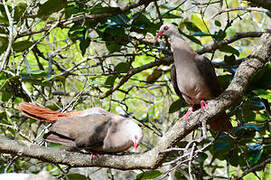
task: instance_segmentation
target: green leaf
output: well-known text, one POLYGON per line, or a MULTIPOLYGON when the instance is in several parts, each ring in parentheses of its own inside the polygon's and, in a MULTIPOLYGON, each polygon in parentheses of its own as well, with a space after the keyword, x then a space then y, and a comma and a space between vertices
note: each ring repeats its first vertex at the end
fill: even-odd
POLYGON ((15 7, 14 18, 15 21, 19 21, 20 19, 21 17, 22 19, 22 14, 23 16, 25 12, 27 7, 27 4, 23 2, 19 2, 15 7))
POLYGON ((98 4, 94 6, 90 9, 90 13, 93 14, 101 14, 108 13, 112 13, 120 11, 120 8, 118 7, 102 7, 102 5, 100 4, 98 4))
POLYGON ((18 52, 25 51, 23 50, 27 49, 33 45, 33 42, 32 42, 28 40, 21 40, 23 41, 15 42, 12 46, 14 51, 18 52))
POLYGON ((96 30, 102 40, 106 41, 106 46, 110 53, 115 52, 120 50, 122 45, 126 45, 128 42, 128 37, 123 26, 109 24, 107 25, 102 27, 96 30))
POLYGON ((191 35, 193 36, 211 36, 213 35, 203 32, 196 32, 191 35))
POLYGON ((153 179, 158 177, 163 174, 161 173, 163 172, 161 172, 157 170, 151 170, 153 171, 148 171, 138 174, 137 173, 136 180, 144 180, 153 179))
POLYGON ((257 89, 252 91, 254 93, 259 97, 269 100, 271 100, 271 90, 257 89))
POLYGON ((45 19, 53 13, 57 12, 66 7, 67 5, 67 0, 47 0, 45 3, 40 5, 39 8, 37 15, 39 17, 43 19, 45 19))
POLYGON ((187 22, 183 22, 187 29, 187 30, 197 32, 201 32, 201 29, 197 27, 194 23, 186 21, 187 22))
POLYGON ((3 93, 2 91, 2 96, 1 97, 2 101, 6 102, 7 101, 12 97, 12 94, 6 91, 4 91, 3 93))
MULTIPOLYGON (((1 2, 0 5, 0 24, 10 25, 9 24, 8 17, 7 17, 5 9, 3 4, 1 2)), ((7 5, 9 10, 11 10, 10 6, 8 5, 7 5)))
POLYGON ((150 21, 147 17, 139 13, 135 13, 133 17, 135 18, 132 23, 130 31, 132 31, 143 34, 144 35, 149 32, 153 34, 154 35, 155 35, 160 26, 159 24, 155 24, 150 21))
POLYGON ((219 32, 215 32, 214 37, 217 41, 219 41, 223 40, 226 36, 226 35, 225 31, 221 30, 217 31, 219 32))
POLYGON ((189 35, 188 35, 184 33, 181 31, 180 32, 180 33, 189 39, 193 42, 197 44, 202 45, 201 41, 194 37, 195 36, 189 35))
POLYGON ((116 75, 112 75, 108 76, 104 84, 109 86, 113 86, 115 81, 117 77, 116 75))
POLYGON ((186 180, 188 179, 184 177, 186 176, 183 176, 183 174, 181 172, 177 171, 175 171, 175 176, 176 180, 186 180))
POLYGON ((164 19, 170 19, 183 18, 183 16, 173 14, 169 12, 168 12, 162 15, 163 20, 164 19))
POLYGON ((120 50, 122 46, 119 44, 118 44, 114 41, 108 41, 104 44, 106 44, 106 47, 110 53, 116 52, 120 50))
POLYGON ((231 46, 227 45, 224 46, 218 49, 223 52, 230 53, 234 54, 238 56, 240 55, 239 51, 231 46))
POLYGON ((152 73, 148 76, 147 77, 146 82, 149 83, 154 83, 156 81, 162 76, 163 72, 161 69, 155 68, 152 73))
POLYGON ((227 88, 231 81, 233 77, 232 75, 227 74, 225 75, 218 76, 218 80, 220 85, 221 85, 222 90, 225 90, 227 88))
POLYGON ((22 72, 21 75, 24 76, 31 76, 36 78, 47 77, 48 76, 48 72, 47 72, 43 70, 31 70, 33 71, 26 72, 22 72))
POLYGON ((6 48, 7 50, 8 44, 8 39, 6 38, 1 38, 0 36, 0 56, 4 51, 5 53, 6 48))
POLYGON ((80 42, 80 44, 79 44, 82 56, 84 56, 85 53, 87 48, 89 47, 90 43, 90 38, 86 38, 88 39, 82 40, 80 42))
POLYGON ((87 32, 86 28, 83 27, 81 23, 75 23, 70 29, 68 33, 68 35, 74 43, 77 40, 82 40, 87 39, 85 38, 87 33, 85 32, 87 32))
POLYGON ((115 66, 114 70, 115 72, 124 73, 128 72, 128 71, 130 67, 131 66, 127 63, 125 62, 121 62, 115 66))
POLYGON ((179 99, 175 101, 170 105, 169 112, 169 113, 173 113, 179 110, 181 110, 179 109, 185 105, 183 104, 185 104, 183 99, 179 99))
POLYGON ((113 22, 114 22, 119 25, 128 24, 130 19, 126 14, 123 13, 116 16, 110 17, 108 18, 113 22))
POLYGON ((75 173, 73 174, 68 174, 67 176, 69 180, 87 180, 87 177, 81 174, 75 173))
POLYGON ((164 4, 163 4, 159 6, 160 8, 170 10, 170 11, 175 10, 179 11, 184 12, 182 8, 178 7, 180 8, 176 8, 176 6, 168 6, 164 4))
POLYGON ((234 55, 235 54, 233 54, 229 56, 225 55, 224 58, 224 62, 227 64, 231 65, 235 65, 236 63, 236 59, 234 55))
POLYGON ((260 70, 251 78, 250 83, 252 88, 256 89, 260 88, 261 89, 266 89, 271 87, 271 64, 267 64, 264 68, 260 70))
POLYGON ((214 143, 211 147, 210 151, 213 155, 215 157, 221 160, 223 160, 227 158, 229 154, 229 150, 230 150, 233 144, 233 142, 231 138, 230 138, 225 134, 221 134, 214 143))
POLYGON ((203 163, 208 157, 208 155, 206 153, 202 152, 201 153, 200 152, 195 160, 200 163, 203 163))
POLYGON ((216 26, 221 27, 221 25, 220 21, 216 20, 215 19, 215 24, 216 26))

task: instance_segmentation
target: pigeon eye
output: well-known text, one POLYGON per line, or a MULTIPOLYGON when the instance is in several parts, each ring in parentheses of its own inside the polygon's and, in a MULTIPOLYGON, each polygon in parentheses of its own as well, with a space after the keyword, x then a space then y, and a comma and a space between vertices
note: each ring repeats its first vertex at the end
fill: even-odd
POLYGON ((136 141, 138 138, 137 134, 135 137, 136 141))
POLYGON ((170 27, 166 26, 165 25, 164 30, 168 30, 169 28, 170 27))

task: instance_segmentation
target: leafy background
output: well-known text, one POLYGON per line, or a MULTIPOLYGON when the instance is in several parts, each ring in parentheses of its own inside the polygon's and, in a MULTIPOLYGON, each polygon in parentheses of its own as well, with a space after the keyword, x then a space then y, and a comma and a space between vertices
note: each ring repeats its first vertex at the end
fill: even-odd
MULTIPOLYGON (((51 109, 61 111, 72 111, 90 108, 97 106, 118 114, 135 118, 143 127, 145 134, 143 143, 139 151, 144 152, 156 145, 158 138, 167 131, 186 110, 187 106, 182 99, 177 97, 170 83, 170 66, 172 59, 168 41, 163 40, 156 43, 154 37, 163 22, 174 23, 179 27, 180 32, 198 53, 203 54, 211 59, 216 68, 222 88, 226 88, 230 82, 238 66, 251 52, 259 37, 270 25, 270 13, 267 6, 261 7, 261 11, 256 10, 254 1, 241 1, 237 0, 221 1, 159 1, 143 0, 139 1, 109 0, 82 1, 72 0, 58 0, 30 1, 5 1, 0 4, 0 52, 1 56, 0 89, 1 106, 0 111, 0 134, 13 139, 17 139, 39 144, 43 144, 41 133, 46 128, 46 124, 40 123, 22 116, 16 108, 21 101, 32 102, 51 109), (214 43, 218 44, 235 36, 241 37, 232 42, 213 49, 209 49, 205 46, 214 43), (222 12, 223 9, 241 8, 254 8, 252 11, 244 10, 222 12)), ((270 100, 271 64, 267 65, 251 79, 250 85, 242 98, 236 105, 227 111, 235 128, 231 133, 217 136, 210 134, 208 139, 197 144, 198 150, 216 137, 215 142, 204 149, 192 163, 192 173, 197 179, 228 178, 239 178, 245 171, 257 166, 255 170, 244 177, 244 179, 270 179, 270 164, 263 163, 270 158, 270 121, 271 113, 269 105, 270 100)), ((42 169, 59 178, 70 179, 151 179, 168 175, 173 176, 177 179, 187 179, 188 169, 187 163, 182 164, 173 171, 169 171, 176 163, 152 171, 142 170, 121 171, 103 168, 72 168, 62 165, 55 165, 23 157, 0 154, 0 172, 15 172, 38 173, 42 169)), ((179 143, 178 147, 185 147, 189 141, 199 138, 201 134, 200 128, 179 143)), ((170 162, 180 156, 180 152, 171 152, 165 162, 170 162)))

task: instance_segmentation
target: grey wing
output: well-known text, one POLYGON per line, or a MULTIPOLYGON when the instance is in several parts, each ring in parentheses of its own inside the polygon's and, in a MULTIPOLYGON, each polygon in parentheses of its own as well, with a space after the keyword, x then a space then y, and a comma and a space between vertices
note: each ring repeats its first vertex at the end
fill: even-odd
POLYGON ((50 132, 46 134, 44 138, 49 141, 58 143, 69 146, 75 146, 81 148, 94 148, 103 145, 103 141, 106 136, 109 127, 111 123, 110 117, 100 114, 92 114, 82 117, 71 117, 59 120, 54 123, 50 129, 50 132))
POLYGON ((174 64, 171 66, 171 70, 170 74, 171 78, 171 82, 176 94, 181 98, 182 98, 182 94, 178 87, 177 80, 176 72, 176 68, 174 64))
POLYGON ((206 82, 209 89, 214 97, 216 97, 220 95, 221 93, 221 88, 218 79, 216 75, 215 70, 210 60, 204 56, 198 55, 196 55, 195 58, 195 62, 199 70, 205 81, 206 82))

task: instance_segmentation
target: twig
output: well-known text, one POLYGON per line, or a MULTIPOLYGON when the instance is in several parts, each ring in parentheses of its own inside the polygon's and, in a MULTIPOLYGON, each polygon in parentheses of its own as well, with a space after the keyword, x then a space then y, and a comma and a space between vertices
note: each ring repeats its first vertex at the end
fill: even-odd
MULTIPOLYGON (((62 20, 58 25, 60 27, 64 27, 70 24, 82 21, 89 19, 93 19, 96 20, 108 17, 115 16, 119 14, 124 13, 130 10, 138 7, 145 4, 146 5, 156 0, 140 0, 139 2, 118 10, 114 11, 110 13, 99 14, 89 15, 84 15, 76 17, 72 17, 72 18, 66 20, 62 20)), ((17 38, 28 36, 36 34, 41 33, 48 30, 52 28, 52 26, 50 25, 48 25, 41 29, 36 31, 26 32, 19 34, 18 34, 17 38)))
POLYGON ((250 173, 255 171, 260 168, 265 167, 265 165, 271 162, 271 158, 269 158, 267 159, 261 163, 256 165, 245 171, 243 173, 240 177, 236 178, 235 179, 235 180, 239 180, 243 179, 243 177, 250 173))
POLYGON ((238 7, 236 8, 226 9, 222 10, 215 14, 212 18, 215 18, 217 16, 222 14, 222 13, 234 11, 238 11, 240 10, 250 12, 255 11, 265 13, 270 14, 270 12, 268 10, 260 8, 250 8, 242 7, 238 7))
MULTIPOLYGON (((9 41, 8 46, 6 50, 4 55, 3 56, 2 63, 0 65, 0 72, 2 72, 8 64, 9 60, 10 53, 12 46, 13 43, 15 38, 14 32, 14 28, 15 28, 13 25, 13 18, 12 18, 6 3, 6 0, 1 1, 3 2, 4 7, 6 14, 8 18, 9 24, 9 41)), ((14 15, 14 8, 13 10, 12 9, 14 15)))

